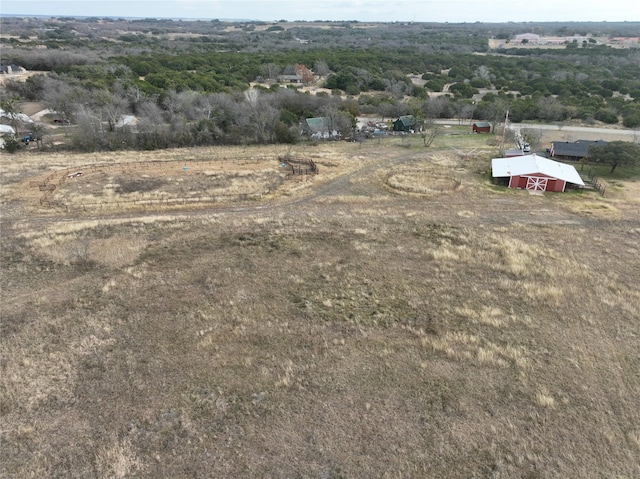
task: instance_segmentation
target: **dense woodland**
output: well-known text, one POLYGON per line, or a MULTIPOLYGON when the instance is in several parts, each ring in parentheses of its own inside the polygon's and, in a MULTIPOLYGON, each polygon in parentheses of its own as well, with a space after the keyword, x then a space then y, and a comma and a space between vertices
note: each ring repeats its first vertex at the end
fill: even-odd
MULTIPOLYGON (((300 139, 300 122, 309 117, 330 116, 344 137, 351 135, 355 117, 364 114, 390 118, 410 113, 428 122, 435 118, 481 119, 500 124, 508 108, 512 121, 560 122, 574 120, 640 127, 640 48, 614 48, 599 41, 604 38, 639 35, 640 23, 413 24, 364 24, 357 22, 253 22, 48 18, 2 18, 2 64, 14 64, 47 74, 31 76, 26 82, 6 81, 1 101, 8 112, 22 101, 41 101, 60 119, 71 121, 68 146, 82 150, 99 150, 220 144, 293 143, 300 139), (587 35, 590 40, 569 42, 561 48, 515 48, 490 50, 489 38, 511 39, 515 34, 527 32, 549 35, 587 35), (317 75, 312 86, 330 91, 302 92, 298 84, 277 84, 278 75, 295 73, 295 65, 305 65, 317 75), (135 126, 121 122, 124 115, 136 116, 135 126)), ((47 135, 47 125, 35 126, 38 135, 47 135)))

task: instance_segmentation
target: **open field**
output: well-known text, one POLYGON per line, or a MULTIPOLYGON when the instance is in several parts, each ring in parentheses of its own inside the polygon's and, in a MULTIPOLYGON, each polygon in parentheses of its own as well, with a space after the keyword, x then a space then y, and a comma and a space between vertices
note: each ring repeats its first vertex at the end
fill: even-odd
POLYGON ((507 478, 640 477, 640 288, 640 184, 636 178, 611 180, 604 198, 593 192, 538 195, 495 187, 486 180, 495 140, 492 136, 468 135, 463 138, 439 137, 431 148, 422 148, 420 138, 393 137, 359 144, 342 142, 287 148, 208 148, 96 155, 23 153, 2 159, 1 301, 0 477, 191 478, 230 477, 266 478, 481 477, 507 478), (210 188, 246 196, 204 204, 132 204, 134 195, 203 195, 210 188), (42 207, 38 183, 45 177, 87 170, 54 190, 70 209, 42 207), (313 159, 320 174, 282 180, 278 155, 313 159), (89 197, 107 208, 76 208, 89 197), (245 195, 272 183, 269 193, 253 198, 245 195))

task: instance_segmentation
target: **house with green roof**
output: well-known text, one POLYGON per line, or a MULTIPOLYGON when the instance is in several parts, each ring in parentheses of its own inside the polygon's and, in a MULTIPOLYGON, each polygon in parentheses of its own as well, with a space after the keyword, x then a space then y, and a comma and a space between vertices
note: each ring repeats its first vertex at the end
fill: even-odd
POLYGON ((400 117, 393 122, 393 131, 405 132, 409 132, 418 130, 418 123, 416 119, 413 115, 405 115, 400 117))

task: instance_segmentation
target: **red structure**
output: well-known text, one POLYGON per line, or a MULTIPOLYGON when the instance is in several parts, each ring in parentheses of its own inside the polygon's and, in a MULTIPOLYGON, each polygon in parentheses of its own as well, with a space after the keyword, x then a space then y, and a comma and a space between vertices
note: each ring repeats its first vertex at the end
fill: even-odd
POLYGON ((474 122, 472 126, 472 128, 473 132, 478 133, 490 133, 491 131, 491 124, 488 122, 474 122))
POLYGON ((492 159, 492 176, 497 179, 502 179, 511 188, 525 189, 532 191, 564 192, 568 183, 584 187, 584 183, 573 166, 551 160, 533 154, 523 156, 506 158, 498 158, 492 159))

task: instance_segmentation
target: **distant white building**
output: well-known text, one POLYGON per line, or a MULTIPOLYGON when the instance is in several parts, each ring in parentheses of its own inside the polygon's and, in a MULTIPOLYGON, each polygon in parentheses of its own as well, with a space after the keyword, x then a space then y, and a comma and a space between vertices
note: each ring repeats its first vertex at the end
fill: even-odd
POLYGON ((523 40, 525 43, 538 44, 540 41, 540 35, 532 33, 525 33, 521 34, 517 34, 515 37, 515 42, 518 43, 523 43, 523 40))

